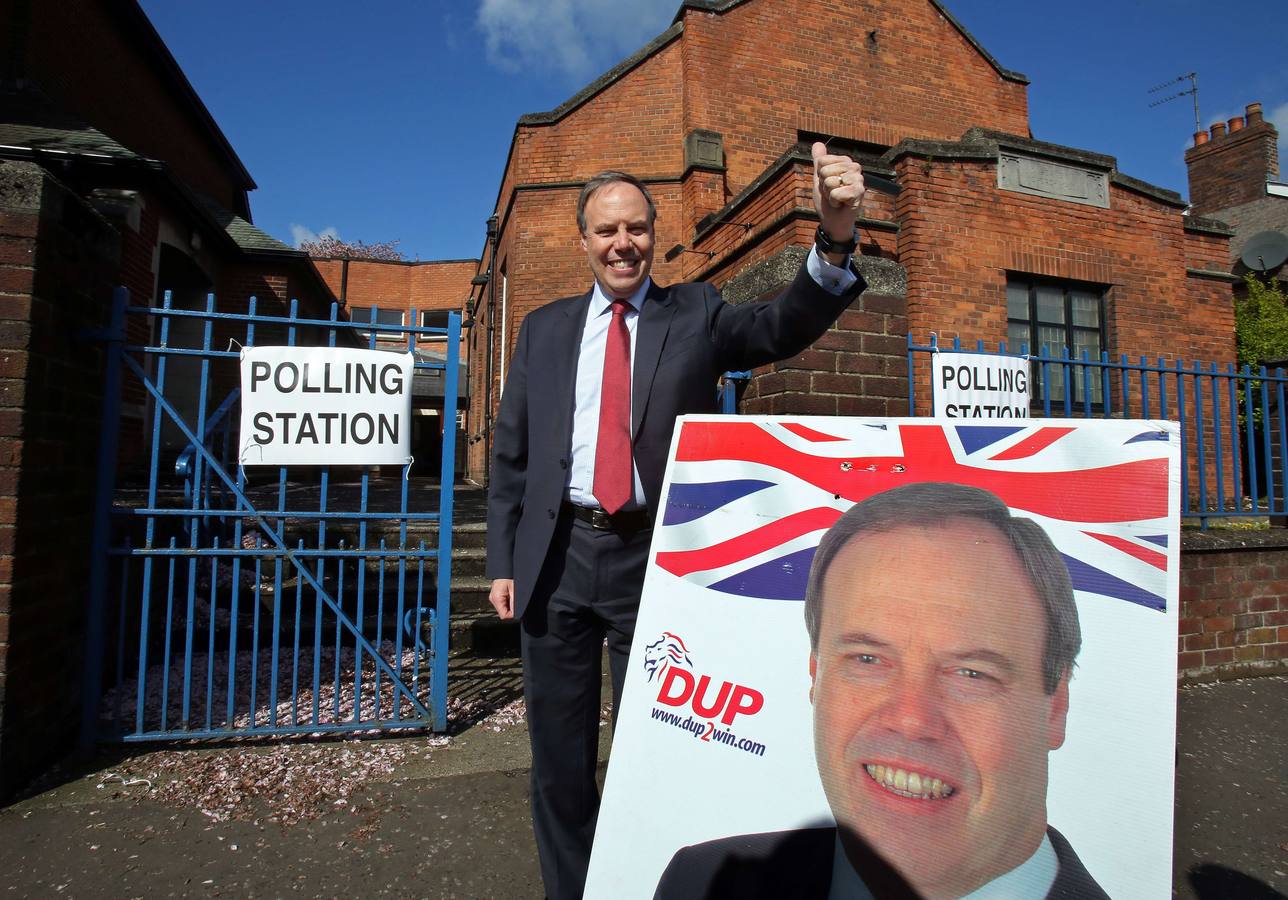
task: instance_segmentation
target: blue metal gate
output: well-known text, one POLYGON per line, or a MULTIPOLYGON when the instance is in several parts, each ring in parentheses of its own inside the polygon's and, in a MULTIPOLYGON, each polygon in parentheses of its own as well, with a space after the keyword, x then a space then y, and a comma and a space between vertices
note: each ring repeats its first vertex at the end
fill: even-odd
MULTIPOLYGON (((119 289, 106 339, 105 401, 90 604, 84 736, 128 741, 446 727, 446 693, 460 314, 450 313, 447 328, 379 324, 379 344, 375 323, 341 321, 334 303, 327 319, 302 318, 294 300, 287 315, 259 315, 252 297, 244 314, 218 311, 212 295, 201 309, 177 309, 167 291, 162 308, 134 307, 119 289), (411 509, 411 464, 382 478, 357 467, 241 468, 237 463, 239 400, 237 346, 368 346, 416 353, 415 379, 441 383, 441 447, 435 509, 411 509), (138 433, 122 432, 123 413, 133 408, 138 433)), ((433 495, 419 482, 414 496, 433 495)))

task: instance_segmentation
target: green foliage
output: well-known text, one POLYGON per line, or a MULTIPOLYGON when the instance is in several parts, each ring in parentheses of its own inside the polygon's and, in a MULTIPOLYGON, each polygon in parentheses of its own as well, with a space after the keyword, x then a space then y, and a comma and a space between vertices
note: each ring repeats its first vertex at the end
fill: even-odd
POLYGON ((1251 273, 1244 278, 1248 291, 1247 296, 1235 300, 1235 316, 1238 362, 1255 368, 1268 360, 1288 358, 1288 300, 1280 283, 1275 278, 1266 283, 1251 273))

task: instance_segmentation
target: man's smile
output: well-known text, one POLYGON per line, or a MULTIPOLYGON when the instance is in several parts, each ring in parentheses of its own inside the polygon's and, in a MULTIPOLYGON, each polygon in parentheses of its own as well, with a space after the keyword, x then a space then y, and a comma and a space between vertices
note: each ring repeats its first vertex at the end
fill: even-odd
POLYGON ((928 774, 896 767, 870 763, 864 765, 864 769, 872 780, 887 791, 905 798, 921 800, 939 800, 948 799, 956 789, 937 777, 928 774))

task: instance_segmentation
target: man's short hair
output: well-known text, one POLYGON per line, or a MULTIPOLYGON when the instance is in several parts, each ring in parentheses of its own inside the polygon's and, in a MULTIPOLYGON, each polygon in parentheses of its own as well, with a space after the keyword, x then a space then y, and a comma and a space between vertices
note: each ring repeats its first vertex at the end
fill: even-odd
POLYGON ((1053 694, 1062 679, 1070 674, 1081 645, 1080 625, 1067 566, 1044 529, 1031 519, 1013 516, 1001 499, 984 489, 949 483, 927 482, 902 486, 874 495, 850 508, 822 537, 813 559, 806 593, 805 618, 812 649, 817 650, 823 611, 822 587, 828 570, 837 553, 863 532, 883 532, 902 527, 934 528, 956 518, 988 523, 1005 535, 1029 577, 1043 607, 1047 625, 1043 665, 1044 690, 1053 694))
POLYGON ((602 188, 614 183, 623 183, 631 185, 640 190, 646 200, 650 227, 657 219, 657 210, 654 201, 646 185, 638 177, 619 171, 609 170, 597 174, 584 185, 579 195, 576 212, 576 219, 580 232, 584 234, 587 229, 585 214, 585 208, 591 196, 602 188))

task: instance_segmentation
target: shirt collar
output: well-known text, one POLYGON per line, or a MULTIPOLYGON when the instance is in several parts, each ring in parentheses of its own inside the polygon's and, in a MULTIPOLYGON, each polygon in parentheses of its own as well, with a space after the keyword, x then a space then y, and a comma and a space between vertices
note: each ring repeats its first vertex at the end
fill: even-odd
MULTIPOLYGON (((604 313, 610 309, 612 301, 604 292, 597 280, 593 288, 590 311, 590 319, 604 313)), ((651 279, 646 277, 645 281, 627 301, 637 314, 641 309, 647 293, 652 284, 651 279)))
MULTIPOLYGON (((1033 855, 1020 865, 967 895, 961 900, 1000 900, 1017 897, 1046 897, 1058 875, 1059 862, 1048 836, 1044 833, 1041 843, 1033 855)), ((838 830, 833 857, 832 878, 828 896, 829 900, 872 900, 873 895, 849 861, 844 851, 838 830)))

